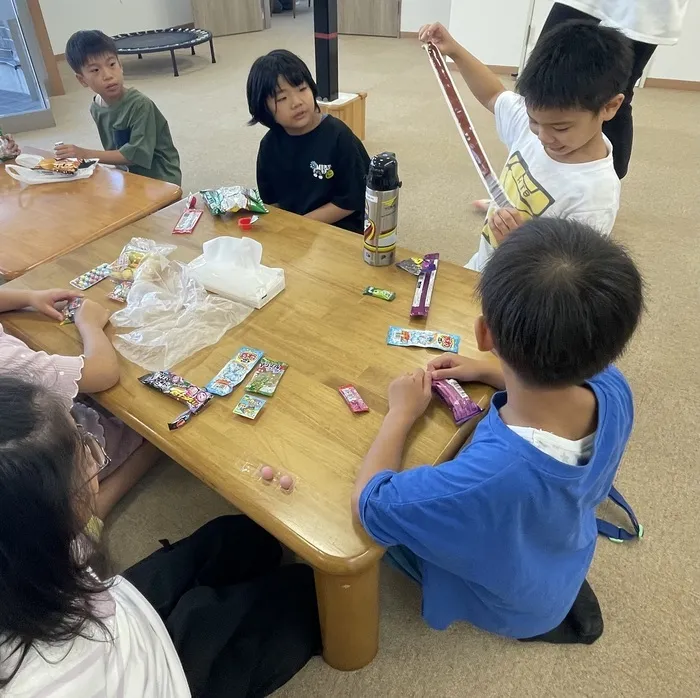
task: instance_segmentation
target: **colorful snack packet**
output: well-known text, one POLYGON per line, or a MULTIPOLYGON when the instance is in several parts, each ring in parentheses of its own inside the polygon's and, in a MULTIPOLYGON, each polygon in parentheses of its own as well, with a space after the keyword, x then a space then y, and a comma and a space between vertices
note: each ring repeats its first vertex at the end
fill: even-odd
POLYGON ((428 315, 436 276, 439 262, 439 253, 431 253, 425 255, 421 267, 421 271, 418 277, 414 296, 410 313, 410 317, 424 317, 428 315))
POLYGON ((111 265, 107 263, 104 263, 91 270, 70 281, 70 284, 74 287, 80 290, 85 290, 100 282, 105 278, 110 275, 111 269, 111 265))
POLYGON ((262 357, 264 352, 260 350, 244 346, 237 353, 219 372, 206 386, 206 390, 213 395, 221 396, 225 396, 231 393, 235 387, 242 383, 245 378, 255 365, 262 357))
POLYGON ((422 264, 424 260, 421 256, 400 261, 396 265, 396 267, 405 271, 415 276, 419 276, 422 270, 422 264))
POLYGON ((255 370, 250 381, 245 389, 247 392, 256 393, 267 396, 273 395, 284 373, 288 369, 288 364, 283 362, 274 361, 265 356, 255 370))
POLYGON ((239 186, 232 187, 223 187, 216 189, 202 190, 201 193, 212 215, 222 215, 228 213, 234 213, 240 210, 246 210, 255 213, 268 213, 268 210, 263 203, 256 189, 250 189, 239 186))
POLYGON ((464 423, 476 415, 482 412, 482 409, 475 403, 471 399, 458 382, 454 379, 445 379, 433 382, 432 388, 445 403, 449 406, 452 411, 455 422, 458 426, 464 423))
POLYGON ((363 290, 363 295, 368 295, 388 301, 393 301, 396 296, 395 292, 387 290, 377 288, 372 286, 368 286, 363 290))
POLYGON ((233 413, 249 419, 254 420, 267 402, 267 399, 246 394, 241 399, 233 410, 233 413))
POLYGON ((341 395, 353 413, 369 412, 369 408, 360 395, 356 388, 353 385, 349 384, 338 388, 341 395))
POLYGON ((446 333, 433 331, 401 328, 394 326, 390 326, 387 336, 387 344, 397 346, 415 346, 432 349, 438 349, 449 352, 457 353, 459 348, 460 336, 446 333))
POLYGON ((122 281, 115 284, 113 289, 107 296, 107 298, 123 303, 127 303, 127 297, 133 283, 132 281, 122 281))
POLYGON ((83 303, 84 298, 76 298, 66 304, 62 311, 63 315, 63 319, 60 323, 60 325, 64 325, 74 323, 74 318, 77 311, 83 303))
POLYGON ((187 411, 168 424, 170 431, 179 428, 188 422, 190 418, 201 411, 214 398, 211 394, 170 371, 157 371, 140 377, 139 381, 148 386, 187 405, 187 411))
POLYGON ((187 208, 181 215, 178 221, 171 232, 174 234, 191 234, 204 211, 195 209, 187 208))

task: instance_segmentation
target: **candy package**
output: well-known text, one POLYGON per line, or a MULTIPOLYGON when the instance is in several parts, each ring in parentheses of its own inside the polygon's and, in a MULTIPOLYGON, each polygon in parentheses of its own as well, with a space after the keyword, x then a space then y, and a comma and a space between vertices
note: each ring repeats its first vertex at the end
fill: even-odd
POLYGON ((252 420, 255 419, 266 403, 267 401, 263 398, 250 395, 244 395, 233 410, 233 413, 252 420))
POLYGON ((245 389, 248 392, 256 393, 267 396, 273 395, 284 373, 288 367, 286 363, 272 360, 266 357, 260 363, 255 370, 251 379, 245 389))
POLYGON ((423 258, 421 257, 417 257, 408 259, 396 263, 396 267, 405 271, 415 276, 419 276, 422 270, 423 258))
POLYGON ((86 290, 109 276, 111 267, 108 263, 103 263, 91 270, 82 274, 69 282, 72 286, 80 290, 86 290))
POLYGON ((175 245, 157 243, 153 240, 145 238, 132 238, 124 247, 119 256, 110 266, 110 277, 116 281, 133 281, 136 270, 147 257, 151 255, 159 255, 166 257, 177 248, 175 245))
POLYGON ((396 293, 392 291, 377 288, 372 286, 368 286, 363 290, 363 295, 368 295, 388 301, 392 301, 396 298, 396 293))
POLYGON ((353 385, 349 384, 348 385, 342 386, 338 389, 341 395, 353 413, 369 412, 369 408, 360 395, 356 388, 353 385))
POLYGON ((228 213, 234 213, 240 210, 246 210, 255 213, 268 213, 268 210, 263 203, 256 189, 250 189, 239 186, 232 187, 223 187, 216 189, 202 190, 201 193, 212 215, 222 215, 228 213))
POLYGON ((133 283, 132 281, 123 281, 119 282, 116 282, 112 291, 107 296, 107 298, 123 303, 127 302, 129 292, 133 283))
POLYGON ((83 303, 84 299, 82 298, 76 298, 66 304, 62 311, 63 318, 59 325, 71 324, 75 322, 74 318, 77 311, 83 303))
POLYGON ((460 338, 458 335, 432 331, 400 328, 392 325, 389 329, 386 340, 388 345, 403 346, 414 346, 432 349, 438 349, 449 352, 457 353, 459 348, 460 338))
POLYGON ((178 429, 189 421, 191 417, 199 413, 214 398, 211 394, 170 371, 157 371, 138 378, 140 382, 188 406, 187 411, 168 424, 170 430, 178 429))
POLYGON ((432 387, 442 400, 449 406, 452 411, 456 425, 460 425, 483 411, 476 403, 474 403, 458 382, 453 379, 445 379, 433 382, 432 387))
POLYGON ((231 393, 245 378, 255 365, 262 358, 264 352, 260 350, 244 346, 238 352, 219 372, 206 386, 207 391, 218 396, 225 396, 231 393))

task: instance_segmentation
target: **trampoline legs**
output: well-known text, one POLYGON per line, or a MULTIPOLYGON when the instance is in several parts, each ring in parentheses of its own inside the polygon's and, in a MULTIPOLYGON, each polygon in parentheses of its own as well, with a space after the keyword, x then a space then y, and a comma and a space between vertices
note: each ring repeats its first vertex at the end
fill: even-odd
POLYGON ((143 57, 141 53, 138 53, 138 59, 142 59, 143 57))
POLYGON ((208 42, 210 43, 211 57, 212 63, 216 63, 215 51, 214 50, 213 38, 208 42))
POLYGON ((195 52, 195 48, 193 45, 191 48, 191 55, 196 55, 195 52))
POLYGON ((177 64, 175 56, 174 49, 169 52, 171 53, 172 65, 173 65, 174 77, 178 77, 179 75, 177 64))

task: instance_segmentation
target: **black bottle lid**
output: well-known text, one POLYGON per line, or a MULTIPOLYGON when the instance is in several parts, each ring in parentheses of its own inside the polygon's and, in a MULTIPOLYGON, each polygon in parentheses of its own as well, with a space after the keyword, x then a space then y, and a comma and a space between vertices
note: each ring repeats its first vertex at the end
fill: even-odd
POLYGON ((398 188, 401 186, 398 173, 398 163, 395 153, 391 152, 384 152, 372 157, 367 178, 367 186, 371 189, 377 191, 386 191, 398 188))

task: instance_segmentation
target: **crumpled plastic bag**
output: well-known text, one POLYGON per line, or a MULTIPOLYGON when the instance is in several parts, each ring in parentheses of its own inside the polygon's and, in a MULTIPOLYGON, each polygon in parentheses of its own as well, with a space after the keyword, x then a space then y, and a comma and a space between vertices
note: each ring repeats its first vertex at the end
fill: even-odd
POLYGON ((230 329, 238 325, 250 315, 252 308, 208 293, 203 286, 190 275, 186 265, 158 255, 153 255, 145 259, 136 272, 126 306, 112 315, 110 321, 116 327, 133 328, 130 332, 114 336, 114 346, 124 357, 150 371, 166 370, 205 347, 215 344, 230 329))
POLYGON ((281 268, 270 268, 261 264, 263 247, 258 241, 248 237, 238 238, 227 236, 220 236, 204 242, 202 255, 189 263, 188 268, 192 276, 205 286, 207 290, 229 299, 257 309, 261 308, 285 288, 285 274, 281 268))

